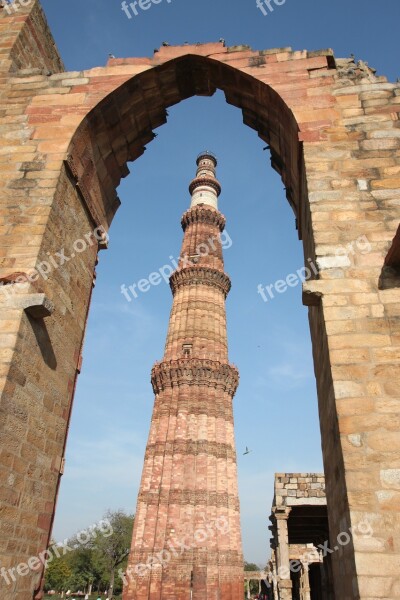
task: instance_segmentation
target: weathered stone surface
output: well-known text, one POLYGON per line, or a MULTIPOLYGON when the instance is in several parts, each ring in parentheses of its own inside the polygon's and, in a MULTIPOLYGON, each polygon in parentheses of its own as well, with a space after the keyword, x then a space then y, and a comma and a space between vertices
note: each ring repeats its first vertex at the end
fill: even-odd
MULTIPOLYGON (((399 279, 396 274, 398 254, 400 141, 399 136, 400 86, 377 76, 363 61, 334 60, 331 51, 311 53, 286 48, 259 52, 246 47, 225 48, 222 43, 163 49, 153 57, 111 60, 106 67, 66 74, 37 0, 20 7, 17 16, 0 11, 2 89, 0 166, 1 214, 8 233, 1 236, 0 278, 19 272, 31 273, 38 264, 101 226, 107 230, 120 204, 115 190, 127 170, 126 163, 139 157, 154 136, 153 129, 166 122, 166 108, 193 94, 212 95, 217 87, 223 90, 229 103, 242 108, 244 120, 271 146, 272 165, 281 175, 289 203, 295 212, 306 258, 318 267, 305 284, 317 381, 330 527, 334 537, 353 522, 355 513, 384 515, 373 534, 385 543, 377 576, 387 573, 388 582, 381 582, 387 599, 398 598, 398 575, 392 574, 392 557, 400 545, 400 524, 393 521, 399 506, 397 482, 383 473, 398 468, 399 436, 396 422, 380 421, 379 414, 394 415, 399 381, 377 368, 387 366, 398 372, 400 364, 399 279), (372 474, 378 486, 349 493, 346 481, 365 481, 365 473, 372 474), (377 422, 355 420, 362 406, 377 415, 377 422), (362 367, 362 376, 349 376, 339 369, 352 365, 362 367)), ((58 307, 44 322, 49 340, 40 349, 36 338, 45 339, 43 323, 29 319, 22 308, 5 308, 0 315, 3 337, 0 353, 1 432, 5 474, 20 477, 18 498, 6 487, 2 520, 6 533, 0 562, 7 567, 19 564, 46 547, 59 477, 59 459, 63 451, 98 247, 97 238, 80 256, 38 280, 38 290, 58 307), (37 380, 42 388, 40 420, 26 405, 26 390, 37 380), (55 459, 52 468, 45 467, 48 455, 55 459), (45 487, 35 486, 45 480, 45 487)), ((370 598, 363 582, 365 551, 356 544, 331 557, 338 598, 370 598)), ((4 590, 4 600, 32 598, 32 590, 39 587, 37 574, 18 579, 15 591, 4 590)))
POLYGON ((1 308, 22 309, 32 317, 36 319, 44 318, 50 316, 54 311, 54 306, 44 294, 18 294, 17 293, 0 298, 1 308))

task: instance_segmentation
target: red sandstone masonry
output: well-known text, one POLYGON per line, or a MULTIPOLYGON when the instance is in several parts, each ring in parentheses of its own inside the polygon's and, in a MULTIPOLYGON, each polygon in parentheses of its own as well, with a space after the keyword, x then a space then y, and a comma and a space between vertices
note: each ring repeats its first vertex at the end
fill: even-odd
MULTIPOLYGON (((349 61, 335 61, 330 50, 316 55, 286 49, 259 53, 246 47, 226 48, 219 44, 161 49, 153 58, 117 59, 104 67, 76 73, 58 73, 63 68, 36 1, 13 18, 0 14, 2 45, 2 99, 0 122, 22 136, 2 137, 0 151, 1 218, 5 228, 0 247, 0 277, 18 271, 29 272, 55 243, 60 247, 74 239, 54 238, 66 218, 75 240, 85 232, 79 228, 110 224, 119 204, 114 190, 121 176, 127 175, 126 161, 136 159, 153 137, 153 128, 165 123, 168 106, 196 93, 212 95, 217 87, 223 89, 228 101, 243 110, 244 120, 271 146, 273 166, 281 173, 308 257, 320 264, 320 280, 308 283, 306 291, 316 368, 330 527, 333 535, 367 517, 374 528, 374 552, 356 539, 354 548, 349 544, 340 562, 334 558, 336 596, 342 600, 353 598, 355 585, 362 600, 377 600, 370 582, 380 576, 388 600, 399 597, 400 515, 397 408, 400 364, 399 279, 396 270, 385 261, 392 244, 397 248, 400 151, 399 137, 400 87, 349 61), (334 259, 336 250, 364 235, 368 236, 372 253, 364 255, 357 250, 346 268, 325 267, 327 257, 334 259), (29 171, 28 163, 41 163, 41 171, 29 171), (54 71, 54 76, 43 75, 42 69, 54 71)), ((41 325, 32 323, 21 309, 1 308, 0 386, 1 452, 2 483, 15 476, 13 489, 3 483, 0 531, 4 539, 2 565, 13 566, 42 550, 47 541, 49 519, 52 515, 77 364, 75 358, 83 336, 95 255, 85 255, 85 261, 62 272, 71 282, 66 288, 58 274, 39 284, 56 306, 56 312, 41 325), (45 325, 51 344, 43 357, 34 334, 45 325)), ((27 600, 38 583, 36 575, 19 579, 15 592, 0 591, 5 600, 27 600)), ((202 310, 214 297, 198 298, 197 310, 202 310)), ((192 411, 195 406, 189 396, 183 400, 192 411)))
POLYGON ((237 371, 227 364, 227 346, 224 290, 215 286, 214 274, 216 269, 223 276, 223 258, 219 235, 225 220, 215 209, 201 205, 186 212, 183 218, 184 234, 181 256, 196 257, 194 267, 181 262, 175 275, 185 275, 185 279, 170 280, 174 298, 164 359, 153 368, 152 381, 156 398, 143 471, 135 520, 131 553, 128 565, 128 583, 124 591, 124 600, 144 600, 148 598, 186 600, 192 591, 194 600, 218 597, 231 600, 241 600, 243 588, 243 561, 241 542, 232 406, 232 398, 238 383, 237 371), (163 552, 170 557, 167 564, 138 575, 137 565, 143 565, 163 552), (171 544, 179 548, 180 541, 189 544, 189 549, 177 556, 171 551, 171 544), (200 244, 206 244, 211 251, 204 256, 196 255, 200 244), (189 356, 184 355, 185 342, 190 344, 189 356), (205 276, 197 282, 199 269, 205 276), (198 532, 205 538, 198 541, 198 532))

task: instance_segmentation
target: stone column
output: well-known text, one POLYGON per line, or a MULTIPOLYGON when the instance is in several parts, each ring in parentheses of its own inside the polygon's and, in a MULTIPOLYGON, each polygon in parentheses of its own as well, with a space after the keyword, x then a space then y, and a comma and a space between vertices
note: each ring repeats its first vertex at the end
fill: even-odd
POLYGON ((272 551, 272 558, 273 560, 271 561, 272 569, 271 568, 272 574, 271 583, 273 587, 273 600, 279 600, 278 596, 277 583, 277 570, 276 566, 277 562, 276 535, 275 528, 274 531, 274 538, 271 545, 272 551))
POLYGON ((308 563, 304 562, 302 562, 302 591, 301 600, 311 600, 310 588, 309 575, 309 567, 308 563))
POLYGON ((288 519, 291 509, 287 507, 276 507, 273 509, 276 522, 277 548, 277 563, 278 585, 278 594, 279 600, 292 600, 292 584, 290 576, 289 544, 288 533, 288 519))
POLYGON ((322 559, 320 563, 320 567, 321 585, 321 591, 324 598, 327 597, 328 599, 328 585, 326 569, 326 565, 325 560, 322 559))

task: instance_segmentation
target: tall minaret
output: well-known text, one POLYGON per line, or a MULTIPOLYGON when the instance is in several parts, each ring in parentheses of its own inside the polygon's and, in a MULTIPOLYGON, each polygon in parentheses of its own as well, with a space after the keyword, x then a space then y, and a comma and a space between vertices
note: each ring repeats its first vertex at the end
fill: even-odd
POLYGON ((243 600, 244 585, 232 402, 238 383, 238 371, 228 361, 225 300, 230 288, 230 281, 224 270, 221 239, 226 220, 218 210, 218 199, 221 189, 215 173, 217 160, 210 152, 203 152, 198 156, 196 177, 190 184, 191 206, 181 219, 184 237, 178 269, 170 276, 173 303, 163 361, 155 364, 151 373, 155 400, 136 512, 131 551, 125 579, 123 600, 243 600))

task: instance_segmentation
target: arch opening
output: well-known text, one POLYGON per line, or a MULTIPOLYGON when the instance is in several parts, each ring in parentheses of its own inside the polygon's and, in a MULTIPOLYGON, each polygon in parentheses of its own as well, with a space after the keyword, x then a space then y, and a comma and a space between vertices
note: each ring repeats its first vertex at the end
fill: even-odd
MULTIPOLYGON (((127 163, 134 161, 144 152, 146 144, 156 138, 153 130, 167 122, 167 108, 192 96, 212 96, 218 88, 222 90, 228 103, 242 110, 244 124, 255 130, 270 150, 272 167, 279 173, 285 186, 286 196, 295 215, 300 238, 302 229, 309 219, 302 147, 299 141, 299 129, 293 114, 281 98, 272 88, 249 76, 237 73, 232 67, 222 66, 208 59, 188 56, 166 64, 134 77, 103 100, 90 112, 74 136, 69 149, 67 162, 96 225, 105 223, 108 228, 119 205, 115 191, 123 177, 128 175, 127 163), (169 91, 173 76, 178 93, 172 95, 169 91)), ((306 256, 313 258, 312 236, 306 236, 307 243, 306 256)))
MULTIPOLYGON (((146 145, 156 137, 154 130, 167 122, 168 108, 192 96, 212 96, 218 88, 223 91, 227 102, 242 110, 244 124, 255 130, 271 152, 271 165, 281 176, 289 203, 294 211, 300 239, 308 228, 309 214, 302 144, 299 140, 299 128, 293 113, 278 93, 270 86, 239 70, 210 58, 193 55, 187 55, 170 61, 133 77, 99 102, 85 118, 73 137, 69 148, 67 162, 98 225, 109 226, 120 203, 115 191, 121 180, 129 174, 128 164, 143 154, 146 145)), ((306 235, 307 256, 313 258, 314 254, 311 239, 306 235)))
MULTIPOLYGON (((175 211, 176 213, 173 219, 172 224, 167 226, 172 229, 173 235, 173 245, 168 245, 169 250, 165 251, 165 255, 160 260, 167 259, 167 255, 174 250, 178 250, 180 234, 179 222, 180 214, 182 214, 178 211, 175 211)), ((221 210, 230 212, 231 199, 230 195, 226 195, 225 185, 229 184, 228 183, 226 174, 224 178, 221 182, 223 187, 222 201, 221 210)), ((252 140, 252 142, 256 146, 259 153, 262 158, 259 162, 263 164, 258 164, 258 169, 265 169, 265 165, 267 168, 269 171, 268 159, 267 155, 261 151, 262 149, 262 144, 260 143, 257 144, 257 139, 252 140)), ((294 228, 290 219, 291 215, 290 214, 291 210, 289 206, 285 206, 284 221, 288 220, 290 223, 290 231, 285 230, 284 233, 290 236, 295 239, 296 235, 291 229, 294 228)), ((237 257, 245 262, 247 261, 252 262, 256 262, 249 252, 249 251, 243 248, 242 255, 237 257)), ((257 246, 257 251, 260 253, 260 269, 261 271, 261 264, 266 264, 262 261, 267 260, 268 252, 265 256, 261 256, 264 251, 264 248, 260 240, 257 246)), ((267 310, 265 305, 257 294, 256 287, 253 288, 255 289, 251 291, 251 295, 255 298, 256 303, 262 307, 262 310, 267 310)), ((154 169, 156 172, 159 166, 160 153, 157 154, 158 159, 156 158, 152 158, 146 154, 146 162, 150 161, 150 160, 154 162, 154 169)), ((151 219, 152 227, 152 235, 158 236, 161 233, 157 230, 157 226, 155 225, 151 215, 146 212, 148 218, 151 219)), ((291 269, 301 266, 301 257, 297 256, 296 262, 293 262, 294 256, 290 262, 289 267, 291 269)), ((251 178, 253 175, 251 170, 247 164, 243 170, 243 174, 244 178, 251 178)), ((188 173, 184 172, 183 179, 184 177, 183 186, 184 188, 189 181, 192 174, 192 170, 191 172, 190 169, 188 173), (185 177, 189 179, 186 181, 185 177)), ((125 194, 126 199, 121 209, 121 213, 118 213, 117 218, 118 221, 118 214, 120 217, 122 213, 127 214, 124 212, 126 209, 126 203, 132 200, 130 196, 126 197, 126 189, 125 194)), ((231 319, 230 319, 228 314, 228 328, 233 330, 232 323, 236 322, 233 318, 234 314, 231 309, 230 313, 231 319), (231 327, 229 327, 229 324, 231 324, 231 327)), ((155 358, 159 358, 161 355, 160 351, 157 352, 153 349, 151 352, 150 357, 152 363, 155 358)), ((165 293, 164 300, 165 305, 169 310, 171 302, 169 293, 165 293)), ((281 203, 284 197, 284 192, 281 188, 281 186, 279 183, 279 192, 278 197, 276 201, 281 203)), ((287 420, 288 418, 288 424, 287 426, 290 431, 294 431, 295 427, 293 427, 294 422, 288 414, 287 420)), ((148 373, 151 367, 150 365, 147 370, 145 368, 143 376, 143 381, 146 381, 146 390, 147 386, 148 373)), ((232 278, 234 283, 234 289, 236 286, 240 286, 241 282, 239 277, 236 276, 232 278)), ((160 337, 164 337, 164 325, 166 329, 168 319, 168 315, 164 313, 165 322, 162 323, 163 327, 163 331, 160 337)), ((140 217, 141 227, 145 229, 150 221, 143 220, 143 216, 140 217)), ((265 548, 267 551, 268 540, 268 536, 267 532, 263 532, 263 539, 265 544, 265 548)), ((227 214, 228 218, 227 228, 228 232, 232 233, 231 230, 233 224, 231 220, 227 214)), ((171 161, 174 165, 175 157, 173 153, 170 157, 166 157, 165 160, 166 164, 171 161)), ((269 477, 266 482, 266 488, 272 483, 272 477, 269 477)), ((236 233, 233 237, 234 241, 234 246, 236 246, 242 242, 236 242, 236 233)), ((235 359, 236 353, 231 349, 230 353, 233 359, 235 359)), ((204 100, 204 110, 206 110, 206 104, 212 100, 204 100)), ((238 453, 239 459, 241 454, 241 445, 239 445, 238 449, 238 453)), ((267 412, 265 412, 263 418, 267 424, 267 412)), ((152 154, 154 146, 149 149, 148 155, 152 154)), ((182 210, 185 210, 187 201, 184 201, 182 210)), ((301 433, 298 433, 298 440, 301 444, 301 433)), ((247 203, 247 199, 243 196, 244 205, 248 204, 247 203)), ((193 164, 188 168, 193 168, 195 155, 191 158, 193 159, 193 164)), ((170 193, 171 192, 167 191, 166 196, 170 199, 170 193)), ((256 214, 253 214, 253 219, 259 219, 256 214)), ((227 271, 232 275, 234 274, 230 272, 230 268, 228 264, 227 271)), ((132 277, 132 282, 138 280, 137 276, 136 278, 132 277)), ((158 342, 154 342, 154 347, 159 346, 158 342)), ((129 186, 129 176, 128 180, 124 181, 124 186, 126 182, 129 186)), ((132 295, 132 303, 137 302, 132 295)), ((165 178, 165 173, 162 168, 162 173, 163 173, 162 177, 165 178)), ((136 256, 134 250, 132 249, 132 256, 136 256)), ((274 177, 278 182, 278 177, 274 173, 274 177)), ((274 187, 274 197, 277 193, 277 191, 274 187)), ((238 124, 238 128, 243 129, 243 126, 238 124)), ((225 252, 229 255, 231 251, 230 249, 225 252)), ((224 256, 232 261, 232 259, 230 256, 224 256)), ((102 276, 98 280, 102 281, 103 274, 99 273, 102 276)), ((153 263, 151 267, 152 268, 156 266, 156 263, 153 263)), ((140 209, 142 213, 146 211, 146 209, 140 209)), ((258 235, 261 235, 260 229, 258 229, 258 235)), ((176 197, 172 192, 171 198, 176 197)), ((219 104, 223 104, 221 97, 219 104)), ((99 290, 96 289, 95 294, 98 294, 99 290)), ((299 413, 298 418, 300 419, 302 415, 299 413)), ((164 151, 169 151, 165 147, 164 145, 164 151)), ((140 194, 139 194, 138 198, 144 197, 140 194)), ((167 123, 172 127, 174 126, 171 123, 167 123)), ((125 278, 125 283, 130 283, 125 278)), ((132 494, 133 502, 136 501, 132 494)), ((179 160, 179 156, 176 156, 176 160, 179 160)), ((253 231, 252 236, 257 235, 253 231)), ((254 352, 257 353, 257 349, 253 349, 254 352)), ((264 214, 263 219, 268 217, 264 214)), ((237 402, 239 403, 242 401, 238 399, 237 402)), ((154 260, 159 260, 159 258, 154 258, 154 260)), ((304 332, 306 336, 309 332, 304 332)), ((139 164, 139 169, 141 168, 141 164, 139 164)), ((120 247, 119 249, 120 253, 122 250, 120 247)), ((231 296, 235 294, 234 290, 231 296)), ((276 300, 276 303, 279 303, 279 300, 276 300)), ((264 341, 258 342, 264 344, 264 341)), ((103 261, 103 255, 102 257, 101 264, 103 261)), ((265 505, 266 503, 266 507, 268 503, 266 500, 265 505)), ((151 194, 150 192, 149 198, 151 198, 151 194)), ((170 204, 170 200, 168 200, 168 204, 170 204)), ((117 226, 113 223, 113 227, 117 226)), ((257 226, 253 229, 257 230, 257 226)), ((143 249, 145 253, 148 251, 143 249)), ((175 252, 174 256, 176 257, 177 255, 175 252)), ((146 275, 145 271, 142 275, 146 275)), ((119 288, 117 292, 119 296, 119 288)), ((298 355, 298 359, 300 359, 300 355, 298 355)), ((241 392, 239 386, 239 394, 241 392)), ((254 447, 254 443, 250 444, 254 447)), ((254 132, 251 132, 252 137, 254 132)), ((237 215, 239 218, 240 220, 240 215, 237 215)), ((178 197, 182 200, 181 196, 178 197)), ((282 349, 279 350, 283 353, 282 349)), ((266 190, 268 188, 262 188, 266 190)), ((136 199, 132 199, 133 202, 136 199)), ((154 210, 157 208, 154 206, 154 210)), ((308 363, 306 367, 309 367, 308 363)), ((249 555, 248 558, 252 558, 249 555)), ((134 232, 132 235, 135 236, 134 232)), ((269 218, 269 223, 271 220, 269 218)), ((114 241, 112 245, 114 246, 114 241)), ((300 244, 297 242, 298 246, 300 244)), ((226 107, 226 104, 223 105, 226 107)), ((269 201, 266 203, 269 204, 269 201)), ((163 220, 163 217, 160 218, 163 220)), ((232 298, 229 300, 232 301, 232 298)), ((223 166, 221 163, 221 167, 223 166)), ((132 173, 132 177, 134 176, 132 173)), ((237 113, 237 111, 234 112, 237 113)), ((164 214, 164 212, 161 213, 164 214)), ((168 243, 171 244, 171 242, 168 243)), ((136 249, 137 252, 137 246, 136 249)), ((115 250, 112 251, 115 252, 115 250)))

